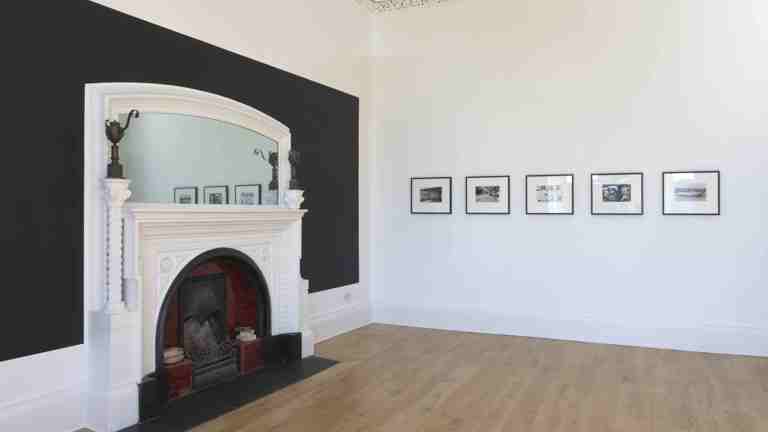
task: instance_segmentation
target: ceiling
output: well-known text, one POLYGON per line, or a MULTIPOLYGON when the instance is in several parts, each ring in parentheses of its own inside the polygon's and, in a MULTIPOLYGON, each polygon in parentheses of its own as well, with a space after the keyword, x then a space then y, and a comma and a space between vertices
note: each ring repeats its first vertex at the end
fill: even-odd
POLYGON ((428 6, 448 1, 450 0, 358 0, 358 2, 366 6, 374 12, 385 12, 397 10, 414 7, 428 6))

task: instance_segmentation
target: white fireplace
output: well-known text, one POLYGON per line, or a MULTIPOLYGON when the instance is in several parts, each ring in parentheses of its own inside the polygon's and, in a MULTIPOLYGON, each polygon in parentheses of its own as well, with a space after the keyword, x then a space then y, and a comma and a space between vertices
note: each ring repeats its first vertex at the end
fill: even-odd
POLYGON ((271 331, 272 335, 302 332, 302 357, 314 354, 314 343, 306 315, 308 284, 300 275, 302 211, 300 193, 288 190, 288 152, 290 148, 290 131, 282 124, 250 107, 220 96, 184 88, 152 84, 112 83, 86 85, 85 150, 85 229, 86 243, 85 264, 89 385, 87 409, 88 423, 100 431, 114 431, 138 422, 138 385, 143 377, 157 371, 156 356, 157 325, 163 302, 174 280, 191 261, 209 251, 225 248, 239 252, 256 264, 263 275, 269 292, 271 331), (132 109, 150 112, 179 113, 221 120, 254 130, 276 141, 279 146, 279 204, 275 206, 195 205, 135 203, 130 201, 130 180, 106 179, 107 143, 104 133, 104 121, 127 113, 132 109))

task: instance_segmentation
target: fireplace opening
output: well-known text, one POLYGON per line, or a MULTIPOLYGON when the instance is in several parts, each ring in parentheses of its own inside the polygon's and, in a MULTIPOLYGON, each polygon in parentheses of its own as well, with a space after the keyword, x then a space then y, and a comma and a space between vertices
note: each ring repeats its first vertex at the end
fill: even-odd
POLYGON ((167 400, 173 400, 222 382, 229 381, 263 368, 265 364, 263 340, 270 335, 270 305, 267 284, 261 272, 252 260, 238 251, 229 249, 218 249, 202 255, 194 260, 181 272, 172 285, 163 305, 158 323, 156 356, 158 373, 164 383, 167 400))

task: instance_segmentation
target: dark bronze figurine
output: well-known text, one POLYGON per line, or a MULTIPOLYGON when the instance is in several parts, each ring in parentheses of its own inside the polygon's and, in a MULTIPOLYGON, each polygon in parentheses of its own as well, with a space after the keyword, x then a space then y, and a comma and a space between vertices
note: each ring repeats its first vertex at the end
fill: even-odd
POLYGON ((289 185, 289 189, 301 189, 301 183, 298 178, 297 173, 297 168, 301 161, 301 153, 298 151, 292 148, 289 153, 289 160, 291 167, 291 177, 289 185))
POLYGON ((140 114, 138 110, 131 110, 128 114, 127 120, 125 126, 121 126, 120 121, 112 120, 113 121, 106 120, 105 132, 108 139, 112 144, 111 149, 111 161, 108 167, 108 178, 113 178, 120 179, 124 178, 123 173, 123 167, 120 162, 119 149, 119 145, 131 123, 131 119, 134 117, 138 118, 140 114))
POLYGON ((278 156, 278 152, 269 152, 269 163, 272 167, 272 179, 269 185, 269 190, 278 190, 278 167, 279 161, 278 156))

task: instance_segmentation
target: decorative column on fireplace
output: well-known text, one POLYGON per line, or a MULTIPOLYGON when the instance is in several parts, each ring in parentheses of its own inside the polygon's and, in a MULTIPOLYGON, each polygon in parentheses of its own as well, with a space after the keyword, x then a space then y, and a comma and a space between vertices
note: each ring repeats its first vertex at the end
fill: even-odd
POLYGON ((123 288, 123 234, 124 230, 123 219, 123 209, 125 202, 132 196, 129 188, 131 181, 124 179, 108 179, 104 180, 107 210, 107 267, 106 271, 107 275, 106 281, 107 285, 106 294, 106 309, 108 313, 118 313, 125 310, 125 304, 123 288))

